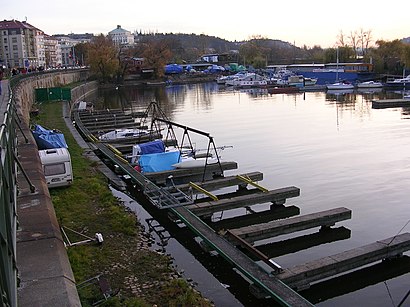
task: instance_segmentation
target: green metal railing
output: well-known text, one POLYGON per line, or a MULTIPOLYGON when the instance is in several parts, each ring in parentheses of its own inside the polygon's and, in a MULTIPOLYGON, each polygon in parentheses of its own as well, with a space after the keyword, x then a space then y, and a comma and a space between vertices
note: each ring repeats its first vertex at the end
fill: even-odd
POLYGON ((0 128, 0 303, 4 306, 8 306, 12 307, 17 306, 17 277, 16 254, 17 209, 17 165, 15 161, 17 143, 14 115, 15 110, 12 104, 12 92, 9 88, 9 94, 8 101, 6 106, 0 106, 1 112, 4 112, 4 118, 0 128))

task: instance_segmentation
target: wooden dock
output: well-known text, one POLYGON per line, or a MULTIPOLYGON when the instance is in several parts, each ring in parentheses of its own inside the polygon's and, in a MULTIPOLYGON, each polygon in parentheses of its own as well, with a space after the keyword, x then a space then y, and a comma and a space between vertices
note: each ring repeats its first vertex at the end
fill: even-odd
POLYGON ((404 99, 393 99, 377 100, 373 100, 372 103, 372 107, 373 109, 392 108, 405 107, 409 107, 410 105, 410 99, 408 98, 404 99))
POLYGON ((240 196, 227 199, 223 199, 216 201, 211 201, 200 203, 198 203, 188 206, 189 211, 190 210, 198 216, 209 216, 216 212, 244 207, 268 202, 283 204, 287 198, 296 197, 300 195, 300 189, 296 187, 287 187, 273 190, 266 192, 261 192, 248 195, 240 196))
MULTIPOLYGON (((237 185, 239 188, 248 186, 248 184, 238 178, 238 176, 225 176, 227 177, 216 178, 212 180, 208 181, 202 181, 194 182, 195 184, 208 191, 213 191, 218 190, 223 188, 237 185)), ((259 172, 251 172, 249 173, 241 174, 241 176, 248 178, 253 181, 259 181, 263 180, 263 173, 259 172)), ((187 192, 191 189, 190 184, 181 184, 176 187, 182 191, 187 192)), ((200 193, 199 191, 193 190, 194 194, 200 193)))
POLYGON ((184 207, 171 209, 191 230, 200 235, 203 240, 223 257, 232 264, 236 265, 237 269, 248 278, 256 285, 273 297, 284 306, 313 306, 313 305, 275 277, 261 268, 258 264, 242 253, 238 251, 235 247, 222 237, 216 233, 206 224, 195 215, 184 207))
POLYGON ((258 224, 240 228, 230 229, 231 232, 250 243, 280 235, 291 233, 316 227, 328 227, 332 226, 337 222, 351 218, 351 210, 343 207, 338 208, 290 218, 281 220, 273 221, 266 223, 258 224))
POLYGON ((410 250, 410 233, 403 233, 403 234, 373 243, 320 259, 290 268, 286 269, 281 273, 275 276, 294 289, 304 289, 309 287, 310 283, 316 281, 372 263, 381 260, 394 257, 410 250))

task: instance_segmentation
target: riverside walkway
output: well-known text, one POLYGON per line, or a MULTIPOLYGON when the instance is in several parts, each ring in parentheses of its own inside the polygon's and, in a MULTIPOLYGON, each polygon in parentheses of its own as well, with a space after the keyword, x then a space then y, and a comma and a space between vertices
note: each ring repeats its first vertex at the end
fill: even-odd
MULTIPOLYGON (((17 287, 17 293, 9 293, 11 306, 81 306, 74 278, 49 193, 48 188, 41 170, 41 162, 37 152, 37 147, 27 123, 19 120, 21 116, 16 109, 18 118, 15 122, 18 141, 18 166, 17 180, 18 184, 17 203, 18 229, 15 237, 16 251, 16 264, 19 282, 17 286, 17 280, 10 278, 10 283, 16 282, 13 287, 17 287)), ((10 97, 8 80, 1 80, 2 92, 0 99, 0 119, 3 124, 10 97)))

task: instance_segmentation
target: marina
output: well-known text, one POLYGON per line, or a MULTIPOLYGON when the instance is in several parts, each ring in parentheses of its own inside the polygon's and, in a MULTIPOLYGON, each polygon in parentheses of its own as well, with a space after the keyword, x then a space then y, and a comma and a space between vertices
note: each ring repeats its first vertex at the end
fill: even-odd
MULTIPOLYGON (((311 281, 306 281, 302 273, 296 282, 289 282, 281 273, 292 269, 283 268, 283 264, 277 264, 277 259, 271 263, 263 251, 271 243, 254 245, 256 241, 270 239, 275 236, 297 232, 319 227, 322 234, 329 230, 335 233, 341 230, 336 240, 343 240, 350 237, 350 231, 342 227, 333 228, 334 224, 351 218, 352 210, 343 207, 303 215, 299 215, 301 210, 297 206, 287 205, 287 200, 300 197, 300 189, 291 185, 283 188, 267 189, 256 182, 266 178, 261 172, 248 169, 244 173, 238 162, 223 160, 230 165, 223 169, 211 164, 206 180, 201 180, 201 173, 204 177, 204 171, 193 172, 194 168, 184 169, 175 169, 165 172, 158 177, 154 174, 142 174, 137 171, 122 157, 121 151, 99 141, 85 126, 81 131, 99 151, 129 177, 155 206, 171 212, 174 219, 181 221, 204 241, 206 245, 237 267, 246 278, 251 280, 250 287, 260 293, 264 293, 262 297, 272 297, 281 305, 308 305, 312 304, 295 291, 308 287, 311 281), (243 256, 242 247, 255 258, 271 264, 271 270, 261 270, 255 261, 243 256), (219 212, 227 212, 228 216, 220 220, 215 219, 219 212), (226 242, 223 233, 227 233, 230 242, 234 236, 234 244, 226 242), (247 214, 228 214, 238 210, 246 210, 247 214), (181 183, 171 184, 175 177, 176 182, 179 178, 181 183), (229 193, 218 191, 221 189, 230 189, 229 193), (198 178, 182 183, 187 178, 198 178), (188 195, 200 195, 198 199, 188 195), (287 280, 283 285, 279 280, 287 280), (231 174, 238 171, 240 175, 231 174), (257 220, 265 216, 263 221, 257 220), (261 212, 260 206, 265 207, 261 212), (225 172, 231 173, 225 176, 225 172)), ((360 259, 352 255, 351 259, 335 264, 341 273, 345 262, 353 261, 355 268, 370 263, 363 260, 366 256, 360 259)), ((405 242, 395 251, 390 254, 394 256, 407 251, 408 234, 404 233, 400 238, 405 242)), ((319 245, 330 240, 324 236, 310 234, 318 237, 315 243, 319 245)), ((391 256, 380 252, 380 256, 372 258, 371 262, 376 262, 391 256)), ((316 275, 314 283, 333 274, 316 275)), ((76 124, 81 128, 81 118, 75 118, 76 124)), ((306 245, 301 249, 315 246, 313 241, 306 245)), ((174 120, 167 124, 175 124, 174 120)), ((89 121, 93 126, 95 121, 89 121)), ((344 255, 344 259, 350 258, 344 255)))

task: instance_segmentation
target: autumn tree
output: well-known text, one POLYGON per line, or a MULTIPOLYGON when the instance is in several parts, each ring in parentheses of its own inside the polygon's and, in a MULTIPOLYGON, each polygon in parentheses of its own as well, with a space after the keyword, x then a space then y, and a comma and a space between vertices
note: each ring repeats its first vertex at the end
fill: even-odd
POLYGON ((267 59, 270 52, 270 49, 266 45, 268 39, 263 37, 259 36, 254 36, 248 41, 240 46, 239 51, 240 57, 242 60, 244 65, 251 65, 257 68, 262 68, 266 66, 267 59))
POLYGON ((148 40, 139 44, 139 48, 138 46, 140 56, 144 58, 144 68, 150 68, 154 70, 154 78, 162 78, 165 73, 165 66, 172 58, 172 53, 169 46, 167 40, 163 39, 158 40, 152 39, 153 40, 148 40))
POLYGON ((375 42, 378 48, 372 49, 370 55, 374 60, 375 66, 375 71, 379 73, 387 73, 399 75, 403 73, 403 69, 410 67, 410 46, 406 44, 399 40, 387 41, 380 40, 375 42))
POLYGON ((74 46, 74 51, 76 58, 76 60, 79 66, 84 66, 86 65, 85 60, 87 57, 88 52, 88 48, 89 44, 87 43, 79 43, 74 46))
POLYGON ((117 73, 119 65, 117 50, 112 41, 112 40, 102 34, 95 37, 89 45, 88 48, 88 54, 87 61, 89 65, 92 72, 103 82, 112 80, 117 73))

